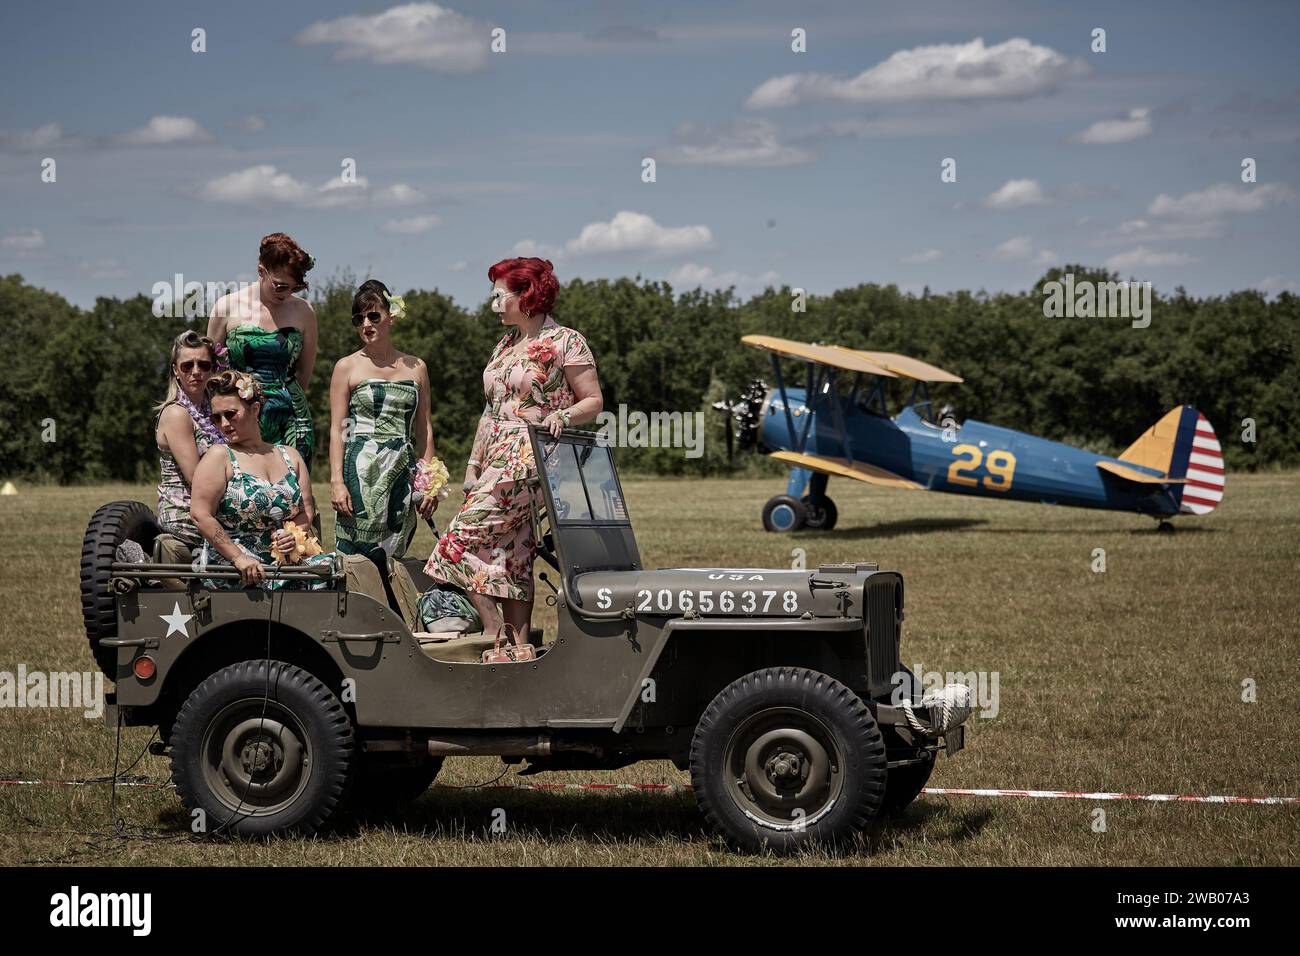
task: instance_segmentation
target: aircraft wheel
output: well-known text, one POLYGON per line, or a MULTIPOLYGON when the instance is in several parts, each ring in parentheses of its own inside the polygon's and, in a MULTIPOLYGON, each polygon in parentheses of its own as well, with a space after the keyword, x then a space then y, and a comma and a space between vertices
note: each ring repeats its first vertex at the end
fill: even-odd
POLYGON ((1162 520, 1159 523, 1157 527, 1157 532, 1161 534, 1173 534, 1175 530, 1175 526, 1171 522, 1162 520))
POLYGON ((836 505, 828 496, 822 496, 821 501, 823 505, 819 508, 813 504, 811 496, 805 496, 802 500, 806 513, 806 527, 810 529, 830 530, 835 527, 838 516, 836 505))
POLYGON ((763 508, 762 517, 764 528, 770 532, 790 532, 802 529, 807 522, 807 514, 804 504, 799 500, 787 495, 778 495, 769 500, 763 508))

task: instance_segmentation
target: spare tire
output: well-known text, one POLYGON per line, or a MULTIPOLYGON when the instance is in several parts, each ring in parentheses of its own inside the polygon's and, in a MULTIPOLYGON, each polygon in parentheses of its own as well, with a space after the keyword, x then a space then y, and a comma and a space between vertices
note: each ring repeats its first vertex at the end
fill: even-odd
POLYGON ((80 566, 80 590, 86 635, 93 655, 101 670, 111 679, 116 679, 117 649, 100 647, 100 642, 117 636, 117 616, 116 597, 110 588, 111 568, 118 546, 126 540, 135 540, 149 555, 160 529, 153 510, 143 502, 124 500, 109 503, 99 508, 91 518, 84 537, 80 566))

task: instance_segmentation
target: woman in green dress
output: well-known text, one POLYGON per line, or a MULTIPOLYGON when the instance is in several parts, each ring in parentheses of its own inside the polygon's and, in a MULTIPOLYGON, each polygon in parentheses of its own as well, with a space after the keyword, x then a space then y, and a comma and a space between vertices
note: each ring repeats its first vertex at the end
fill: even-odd
MULTIPOLYGON (((191 518, 205 539, 203 562, 210 566, 233 566, 240 579, 213 579, 206 584, 214 588, 263 587, 271 589, 298 587, 318 589, 330 586, 328 578, 294 583, 278 578, 267 579, 265 566, 291 554, 296 546, 295 536, 283 526, 290 521, 305 531, 311 526, 315 508, 308 469, 298 452, 289 446, 267 443, 261 436, 258 418, 265 395, 251 374, 229 370, 211 378, 206 387, 212 414, 227 442, 208 449, 194 475, 191 497, 191 518)), ((294 566, 334 566, 334 555, 328 553, 302 557, 294 566)))
POLYGON ((251 373, 257 380, 265 397, 259 422, 263 439, 274 444, 286 444, 294 447, 310 469, 315 443, 313 419, 305 391, 316 361, 317 321, 311 303, 293 294, 307 289, 306 274, 314 265, 314 260, 284 233, 273 233, 261 239, 257 283, 222 296, 215 304, 209 320, 208 338, 227 347, 230 368, 251 373))
POLYGON ((398 351, 391 342, 392 323, 405 314, 401 296, 393 296, 382 282, 371 279, 361 285, 353 298, 352 319, 363 347, 335 363, 330 390, 331 418, 330 446, 331 502, 337 513, 335 532, 338 552, 374 556, 380 548, 390 558, 403 557, 416 531, 417 514, 428 519, 437 507, 438 495, 415 493, 418 473, 428 471, 435 454, 430 414, 431 402, 427 368, 422 359, 398 351))

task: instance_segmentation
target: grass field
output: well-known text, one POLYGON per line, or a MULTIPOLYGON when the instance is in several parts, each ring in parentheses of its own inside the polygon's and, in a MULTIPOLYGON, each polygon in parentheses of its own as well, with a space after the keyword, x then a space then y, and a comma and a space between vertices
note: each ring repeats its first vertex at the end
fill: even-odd
MULTIPOLYGON (((1300 746, 1300 616, 1295 595, 1300 517, 1297 474, 1230 476, 1225 505, 1208 518, 1184 521, 1175 536, 1156 535, 1148 518, 832 484, 842 522, 835 532, 777 536, 762 532, 757 513, 780 481, 633 481, 625 488, 647 566, 791 566, 793 548, 804 548, 807 564, 866 559, 903 572, 908 586, 902 662, 928 670, 997 672, 1000 692, 996 718, 972 718, 965 752, 939 761, 931 786, 1296 796, 1300 746), (1246 679, 1256 682, 1257 702, 1242 702, 1246 679), (1106 572, 1092 571, 1096 548, 1105 549, 1106 572)), ((169 790, 120 790, 117 811, 134 839, 112 838, 109 788, 0 786, 0 863, 59 862, 127 864, 715 865, 864 864, 1295 865, 1300 862, 1300 807, 923 797, 903 815, 867 833, 860 853, 842 858, 735 856, 709 835, 690 795, 434 789, 395 821, 314 839, 208 842, 190 840, 178 801, 169 790), (507 834, 489 835, 494 808, 506 810, 507 834), (1105 832, 1094 831, 1096 807, 1105 809, 1105 832)), ((76 567, 85 523, 96 506, 119 497, 154 501, 149 486, 23 489, 17 497, 0 497, 0 671, 93 671, 81 624, 76 567)), ((115 734, 76 710, 0 709, 0 777, 81 778, 112 773, 115 734)), ((542 774, 534 782, 688 782, 671 764, 654 762, 608 773, 542 774)), ((503 770, 495 758, 449 760, 438 783, 465 786, 492 780, 503 770)), ((149 730, 123 731, 123 769, 146 746, 149 730)), ((131 772, 166 781, 167 761, 147 754, 131 772)), ((414 549, 426 554, 433 541, 423 528, 414 549)))

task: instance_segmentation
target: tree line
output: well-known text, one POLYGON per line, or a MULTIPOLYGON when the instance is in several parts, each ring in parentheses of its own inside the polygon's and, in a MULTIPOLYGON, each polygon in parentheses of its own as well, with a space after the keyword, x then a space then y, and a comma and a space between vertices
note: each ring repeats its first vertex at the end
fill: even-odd
MULTIPOLYGON (((1290 408, 1300 388, 1300 297, 1284 293, 1271 300, 1254 290, 1196 299, 1179 290, 1152 299, 1150 326, 1135 329, 1127 318, 1047 318, 1042 284, 1073 272, 1075 280, 1114 281, 1116 276, 1081 266, 1052 269, 1024 293, 903 293, 894 285, 865 284, 821 296, 771 288, 742 302, 731 290, 674 290, 668 283, 634 278, 571 281, 563 286, 553 315, 586 335, 596 357, 607 410, 704 412, 704 455, 688 459, 680 449, 646 448, 619 452, 624 471, 716 475, 774 467, 742 454, 728 461, 724 417, 709 405, 735 395, 753 378, 772 379, 770 357, 739 344, 740 336, 753 333, 910 354, 965 377, 966 384, 934 386, 936 405, 951 403, 959 420, 974 418, 1116 455, 1172 406, 1189 402, 1216 426, 1229 470, 1300 465, 1300 426, 1290 408)), ((164 393, 170 341, 187 326, 204 331, 207 319, 155 318, 151 298, 102 298, 85 310, 12 274, 0 282, 0 477, 64 483, 157 480, 153 407, 164 393)), ((431 377, 435 442, 455 476, 463 467, 483 403, 481 371, 502 329, 486 302, 468 310, 438 291, 406 290, 407 315, 393 329, 396 347, 426 359, 431 377)), ((335 360, 360 346, 349 319, 353 278, 344 274, 312 291, 319 327, 317 364, 307 393, 316 419, 318 449, 328 448, 328 385, 335 360)), ((787 382, 802 383, 802 372, 789 364, 787 382)), ((328 457, 322 452, 316 470, 325 477, 328 457)))

